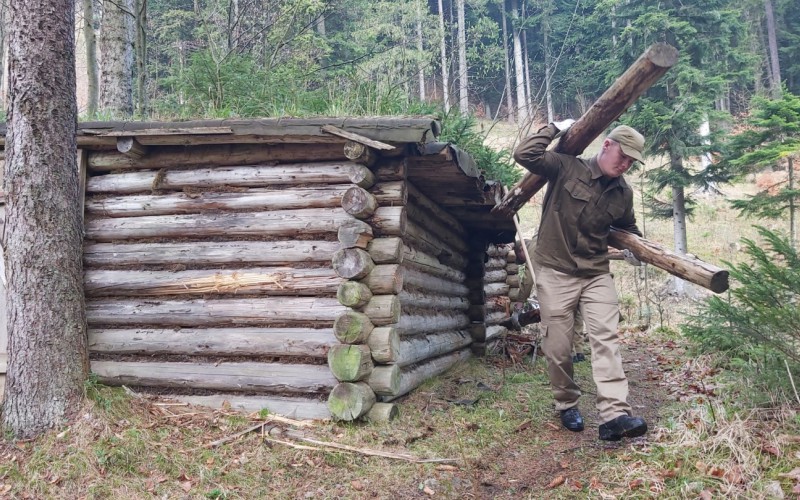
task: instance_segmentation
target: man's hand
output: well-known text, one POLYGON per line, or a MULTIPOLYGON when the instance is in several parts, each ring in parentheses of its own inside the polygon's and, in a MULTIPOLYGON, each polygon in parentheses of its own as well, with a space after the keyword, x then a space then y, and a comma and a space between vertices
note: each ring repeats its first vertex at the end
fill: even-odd
POLYGON ((567 119, 552 123, 558 131, 554 138, 555 139, 560 137, 566 133, 569 129, 576 121, 573 119, 567 119))
POLYGON ((633 266, 641 266, 644 264, 628 249, 624 249, 622 252, 623 258, 627 263, 633 266))

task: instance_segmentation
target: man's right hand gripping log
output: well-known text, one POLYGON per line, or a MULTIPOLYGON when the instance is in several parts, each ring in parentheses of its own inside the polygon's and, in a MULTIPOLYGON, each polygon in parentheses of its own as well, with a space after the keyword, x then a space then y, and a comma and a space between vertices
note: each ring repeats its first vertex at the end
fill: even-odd
POLYGON ((532 255, 543 330, 542 351, 546 358, 551 386, 563 427, 576 432, 584 430, 584 422, 577 405, 581 392, 574 380, 571 351, 573 332, 573 312, 579 307, 585 320, 591 349, 593 377, 597 387, 597 406, 600 418, 599 439, 613 441, 645 434, 648 426, 642 418, 633 416, 628 402, 628 384, 622 365, 618 339, 619 306, 613 279, 609 271, 608 236, 611 226, 642 236, 634 217, 632 190, 622 177, 635 161, 643 161, 644 137, 628 126, 617 127, 608 134, 596 156, 587 160, 546 150, 552 140, 566 132, 574 122, 570 120, 547 125, 522 141, 514 153, 515 160, 531 172, 547 179, 549 186, 544 199, 536 252, 532 255))

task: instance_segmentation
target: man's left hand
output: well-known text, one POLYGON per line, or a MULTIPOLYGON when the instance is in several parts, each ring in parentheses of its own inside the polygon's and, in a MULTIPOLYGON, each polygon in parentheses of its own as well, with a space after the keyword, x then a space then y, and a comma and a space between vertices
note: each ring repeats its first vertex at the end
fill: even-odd
POLYGON ((628 249, 624 249, 622 252, 624 260, 629 264, 633 266, 641 266, 644 264, 628 249))

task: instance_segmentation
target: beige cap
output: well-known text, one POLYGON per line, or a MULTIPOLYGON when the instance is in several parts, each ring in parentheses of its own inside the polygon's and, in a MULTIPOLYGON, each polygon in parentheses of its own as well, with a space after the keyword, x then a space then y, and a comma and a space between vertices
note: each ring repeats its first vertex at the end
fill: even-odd
POLYGON ((624 154, 640 162, 644 162, 642 154, 644 150, 644 145, 645 141, 643 136, 633 128, 625 125, 621 125, 612 130, 606 138, 613 140, 619 144, 624 154))

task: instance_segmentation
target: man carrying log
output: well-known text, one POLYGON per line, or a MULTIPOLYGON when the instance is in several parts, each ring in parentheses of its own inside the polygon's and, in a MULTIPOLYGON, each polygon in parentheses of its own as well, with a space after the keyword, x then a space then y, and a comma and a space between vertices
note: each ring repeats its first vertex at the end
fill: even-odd
MULTIPOLYGON (((614 283, 609 270, 608 236, 611 226, 642 236, 635 222, 632 191, 622 176, 636 161, 643 161, 644 137, 628 126, 617 127, 606 137, 598 154, 589 160, 546 150, 551 141, 565 133, 574 120, 549 124, 521 142, 513 155, 517 163, 550 182, 543 204, 536 251, 532 257, 540 309, 543 335, 542 350, 547 360, 550 381, 562 423, 568 430, 578 432, 584 430, 584 422, 577 405, 581 392, 573 377, 572 343, 573 339, 574 311, 579 307, 586 324, 591 350, 593 377, 597 387, 597 406, 602 423, 599 427, 599 439, 613 441, 645 434, 648 426, 642 418, 632 416, 628 400, 628 384, 622 365, 618 339, 619 306, 614 283)), ((626 252, 627 260, 633 261, 632 253, 626 252)))

